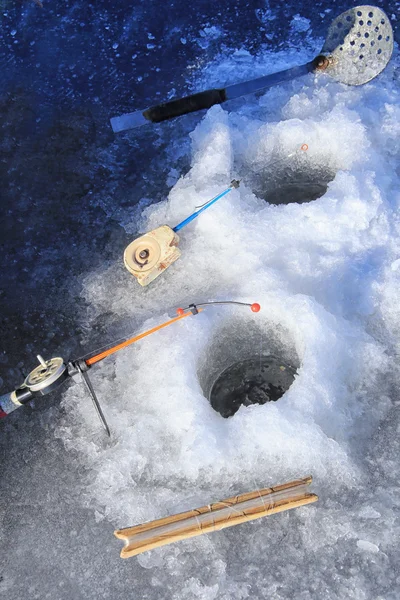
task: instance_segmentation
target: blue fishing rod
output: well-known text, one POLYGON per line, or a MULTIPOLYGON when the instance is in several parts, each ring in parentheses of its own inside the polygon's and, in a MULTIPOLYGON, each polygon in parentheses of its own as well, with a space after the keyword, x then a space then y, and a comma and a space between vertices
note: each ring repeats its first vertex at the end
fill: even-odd
POLYGON ((163 225, 137 238, 130 243, 125 250, 124 255, 124 264, 127 269, 137 280, 140 285, 146 286, 150 283, 162 273, 181 256, 181 252, 178 247, 180 238, 177 233, 184 227, 189 224, 207 209, 229 193, 230 191, 239 187, 240 180, 232 180, 229 187, 202 205, 195 207, 197 209, 193 213, 173 228, 167 225, 163 225))
POLYGON ((233 189, 237 189, 240 184, 240 180, 232 180, 230 187, 225 190, 200 207, 199 206, 199 210, 196 211, 172 229, 175 233, 179 231, 191 222, 196 218, 203 212, 227 194, 233 189))

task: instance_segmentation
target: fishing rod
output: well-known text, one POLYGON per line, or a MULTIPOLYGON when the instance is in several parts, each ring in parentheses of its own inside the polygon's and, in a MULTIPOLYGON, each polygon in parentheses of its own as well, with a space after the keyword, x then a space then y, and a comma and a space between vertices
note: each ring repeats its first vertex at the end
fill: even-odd
POLYGON ((150 123, 157 123, 203 109, 207 109, 216 104, 221 104, 229 100, 251 94, 310 73, 325 73, 334 80, 349 85, 362 85, 373 79, 384 70, 391 57, 393 50, 393 33, 389 18, 379 7, 361 4, 342 13, 330 24, 325 42, 320 54, 308 63, 258 78, 220 88, 208 90, 141 110, 114 117, 110 120, 114 133, 125 131, 150 123))
POLYGON ((134 336, 114 344, 109 347, 74 360, 66 361, 60 357, 52 358, 46 361, 41 355, 37 355, 39 365, 29 373, 23 384, 13 391, 0 396, 0 418, 5 417, 18 408, 23 406, 36 397, 47 395, 62 385, 73 376, 79 374, 92 401, 98 417, 108 436, 112 436, 108 424, 88 375, 88 370, 94 365, 115 353, 191 315, 196 315, 203 311, 205 307, 216 305, 236 305, 248 307, 255 313, 259 312, 261 307, 258 303, 248 303, 236 301, 211 301, 198 304, 191 304, 187 307, 175 310, 178 315, 152 328, 134 336))
MULTIPOLYGON (((168 225, 163 225, 133 240, 126 248, 124 252, 124 263, 126 268, 137 280, 142 287, 147 286, 170 266, 181 257, 181 252, 178 247, 181 238, 176 234, 206 210, 234 189, 238 189, 241 181, 233 179, 229 187, 202 205, 197 207, 195 211, 173 228, 168 225)), ((269 168, 287 159, 308 151, 309 145, 304 143, 288 154, 269 164, 269 168)))
POLYGON ((162 273, 163 271, 180 258, 181 252, 178 247, 180 239, 176 232, 181 230, 195 219, 202 213, 231 191, 238 188, 240 184, 240 180, 232 180, 229 187, 207 202, 200 207, 188 217, 173 228, 167 225, 163 225, 133 240, 126 248, 124 252, 124 264, 127 269, 137 280, 141 286, 146 286, 162 273))
POLYGON ((196 218, 204 211, 214 204, 216 202, 227 194, 233 189, 237 189, 240 184, 240 180, 232 180, 231 185, 225 190, 207 202, 203 205, 196 211, 173 228, 173 230, 175 233, 181 230, 185 226, 192 222, 196 218))

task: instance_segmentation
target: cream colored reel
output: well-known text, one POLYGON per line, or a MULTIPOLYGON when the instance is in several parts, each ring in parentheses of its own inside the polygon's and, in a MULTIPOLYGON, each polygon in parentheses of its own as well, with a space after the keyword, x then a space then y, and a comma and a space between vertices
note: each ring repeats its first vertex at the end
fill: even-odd
POLYGON ((129 272, 135 276, 140 285, 146 286, 158 276, 181 256, 180 250, 178 249, 179 237, 167 224, 149 232, 130 243, 125 250, 124 255, 124 263, 129 272))
POLYGON ((177 247, 179 243, 179 237, 176 233, 190 223, 212 205, 227 194, 233 189, 238 188, 240 183, 238 180, 232 180, 230 186, 222 192, 201 206, 192 214, 177 225, 172 229, 168 225, 164 225, 143 235, 135 240, 125 249, 124 256, 124 262, 126 267, 136 278, 141 286, 146 286, 157 277, 168 267, 180 257, 181 253, 177 247))
POLYGON ((61 357, 56 357, 46 361, 39 355, 37 357, 40 363, 25 379, 25 386, 32 392, 39 392, 43 395, 51 391, 69 376, 66 365, 61 357), (58 384, 55 387, 54 384, 58 384))

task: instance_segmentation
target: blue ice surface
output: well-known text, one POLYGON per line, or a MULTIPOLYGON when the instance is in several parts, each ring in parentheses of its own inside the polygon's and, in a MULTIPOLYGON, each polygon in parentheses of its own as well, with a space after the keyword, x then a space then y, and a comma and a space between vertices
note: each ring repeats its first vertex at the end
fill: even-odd
MULTIPOLYGON (((104 314, 89 331, 83 329, 88 308, 80 298, 79 277, 83 271, 105 268, 118 260, 125 244, 124 233, 106 213, 90 206, 90 197, 67 191, 72 185, 66 174, 78 167, 70 161, 74 155, 89 183, 79 181, 79 188, 94 185, 101 177, 87 157, 84 141, 75 147, 63 129, 56 143, 60 156, 51 162, 45 148, 51 138, 45 135, 64 113, 69 120, 80 109, 88 110, 98 131, 108 137, 108 116, 142 107, 194 89, 196 77, 218 55, 241 47, 255 54, 262 46, 281 50, 304 43, 307 33, 304 20, 292 33, 289 26, 295 13, 311 21, 312 35, 320 38, 333 15, 348 8, 348 3, 306 2, 285 3, 235 2, 223 3, 97 2, 45 2, 42 9, 32 1, 1 0, 0 89, 6 119, 2 127, 2 138, 8 140, 2 149, 2 205, 7 208, 0 238, 9 253, 2 267, 2 372, 6 392, 32 367, 36 350, 75 355, 82 337, 97 345, 111 337, 110 331, 121 316, 104 314), (64 190, 56 190, 57 179, 62 181, 64 190)), ((35 410, 20 409, 1 425, 2 505, 2 568, 0 590, 8 600, 27 598, 77 599, 134 597, 155 600, 167 598, 294 598, 338 598, 348 584, 349 597, 394 600, 399 595, 386 554, 356 553, 349 530, 357 511, 357 490, 348 488, 342 502, 350 507, 348 521, 342 512, 335 523, 335 508, 325 487, 320 501, 331 511, 326 518, 336 527, 334 538, 309 556, 303 554, 310 531, 316 533, 308 513, 269 522, 269 541, 277 545, 265 547, 264 536, 247 527, 242 546, 236 543, 233 531, 215 541, 219 553, 205 541, 201 549, 203 570, 198 571, 195 553, 174 548, 165 562, 158 553, 125 564, 117 557, 121 545, 113 539, 111 523, 92 508, 82 508, 82 498, 86 493, 85 466, 77 449, 68 453, 53 431, 69 417, 58 407, 60 396, 35 405, 35 410), (259 548, 260 561, 249 566, 246 560, 246 549, 253 554, 259 548), (287 562, 278 563, 274 555, 284 547, 287 562)), ((136 138, 106 139, 115 147, 116 164, 104 166, 93 149, 96 164, 108 170, 101 182, 124 186, 128 177, 134 182, 145 174, 143 202, 162 199, 157 181, 164 166, 151 129, 136 138)), ((373 470, 392 486, 398 458, 395 418, 388 419, 370 451, 380 457, 373 470)), ((363 527, 384 539, 399 499, 378 486, 373 506, 360 511, 363 527), (381 533, 380 515, 388 515, 381 533)), ((111 187, 109 206, 113 201, 117 215, 129 210, 129 203, 111 187)), ((381 5, 390 15, 399 7, 392 1, 381 5)), ((362 276, 370 272, 373 267, 370 263, 358 266, 362 276)), ((171 139, 177 125, 163 127, 171 139)), ((103 433, 93 434, 93 448, 103 433)), ((375 547, 367 540, 360 547, 375 547)), ((93 146, 105 140, 91 139, 93 146)), ((88 143, 91 128, 85 134, 88 143)))
MULTIPOLYGON (((3 87, 17 81, 43 98, 53 98, 55 102, 99 102, 107 109, 146 104, 159 92, 163 94, 172 87, 184 89, 187 77, 184 69, 195 59, 205 63, 222 49, 245 45, 249 51, 262 45, 281 46, 287 43, 293 10, 290 4, 275 7, 273 25, 275 37, 272 43, 264 36, 268 18, 264 22, 257 3, 231 2, 219 7, 207 2, 193 3, 174 2, 167 5, 156 1, 137 2, 133 5, 122 2, 103 1, 95 3, 72 2, 44 4, 42 10, 32 0, 19 3, 3 0, 1 19, 2 40, 0 48, 3 87), (213 27, 225 31, 223 38, 209 34, 213 27), (207 43, 199 44, 200 32, 205 30, 207 43), (182 34, 188 42, 182 45, 182 34)), ((303 16, 309 18, 315 16, 315 4, 302 2, 296 6, 303 16)), ((324 19, 313 19, 313 34, 319 36, 325 29, 324 19)), ((337 12, 348 6, 342 1, 334 5, 337 12)))

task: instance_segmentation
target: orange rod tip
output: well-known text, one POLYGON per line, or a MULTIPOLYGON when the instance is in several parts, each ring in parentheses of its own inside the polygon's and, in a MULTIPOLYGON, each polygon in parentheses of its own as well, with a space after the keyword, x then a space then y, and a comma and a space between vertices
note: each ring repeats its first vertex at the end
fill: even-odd
POLYGON ((308 144, 304 143, 301 147, 301 150, 305 152, 307 151, 309 147, 308 144))
POLYGON ((182 315, 186 312, 185 311, 183 308, 178 308, 176 311, 177 315, 181 316, 182 315))
POLYGON ((252 313, 253 312, 259 312, 261 308, 260 304, 256 303, 253 303, 251 306, 252 313))

